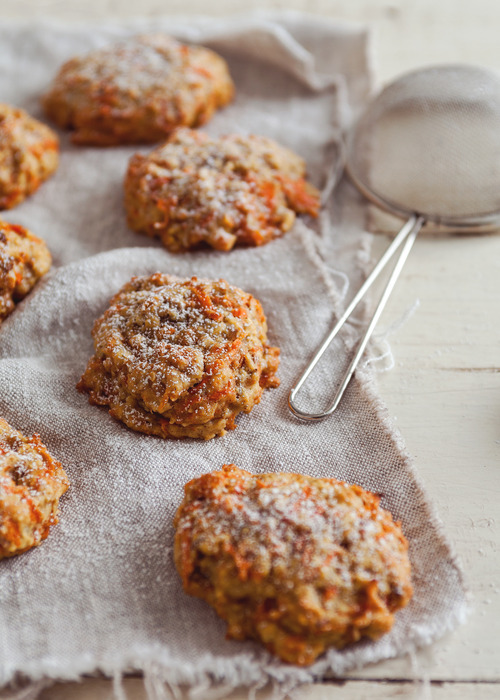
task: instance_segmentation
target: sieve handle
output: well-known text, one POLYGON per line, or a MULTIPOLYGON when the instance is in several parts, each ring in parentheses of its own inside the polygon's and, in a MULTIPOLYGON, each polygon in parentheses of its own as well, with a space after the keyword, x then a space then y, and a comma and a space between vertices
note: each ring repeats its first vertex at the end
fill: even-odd
POLYGON ((332 414, 338 406, 387 302, 414 243, 416 237, 425 222, 425 218, 415 214, 406 222, 383 255, 316 353, 313 358, 289 393, 288 402, 289 408, 294 415, 303 420, 312 421, 324 418, 332 414), (400 254, 365 333, 359 344, 331 405, 326 411, 318 413, 310 413, 300 410, 294 403, 298 393, 326 350, 337 335, 361 300, 390 260, 392 259, 401 245, 403 245, 400 254))

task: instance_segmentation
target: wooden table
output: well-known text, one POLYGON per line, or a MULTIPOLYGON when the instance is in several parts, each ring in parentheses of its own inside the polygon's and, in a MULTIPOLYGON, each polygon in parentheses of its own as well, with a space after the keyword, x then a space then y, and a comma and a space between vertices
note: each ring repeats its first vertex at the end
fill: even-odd
MULTIPOLYGON (((402 658, 365 668, 340 681, 305 687, 293 696, 297 700, 346 700, 430 697, 440 700, 491 700, 500 698, 500 636, 493 631, 500 616, 499 500, 500 490, 500 236, 419 240, 380 325, 386 328, 419 303, 418 308, 390 339, 395 361, 395 369, 379 376, 380 392, 401 431, 468 576, 474 608, 466 625, 419 653, 413 658, 402 658)), ((350 2, 338 0, 214 0, 210 3, 200 0, 62 0, 0 0, 0 17, 45 16, 74 20, 161 14, 201 13, 219 15, 259 8, 293 8, 340 19, 367 23, 373 27, 376 80, 385 81, 410 68, 444 61, 477 63, 500 70, 500 3, 496 0, 361 0, 350 2)), ((88 680, 81 684, 60 684, 42 694, 43 700, 103 700, 112 696, 111 683, 104 680, 88 680)), ((124 682, 129 700, 146 698, 140 678, 124 682)), ((231 700, 247 698, 244 691, 231 694, 231 700)))

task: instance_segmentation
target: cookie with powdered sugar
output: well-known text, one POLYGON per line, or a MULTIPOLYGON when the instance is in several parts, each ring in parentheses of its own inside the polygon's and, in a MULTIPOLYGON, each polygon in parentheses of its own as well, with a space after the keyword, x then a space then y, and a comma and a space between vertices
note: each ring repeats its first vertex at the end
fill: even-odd
POLYGON ((407 540, 389 512, 379 506, 379 497, 361 488, 330 478, 319 478, 289 473, 252 474, 233 465, 224 465, 222 470, 202 475, 185 485, 185 496, 173 522, 176 529, 174 550, 175 562, 186 592, 207 601, 227 623, 227 637, 238 640, 251 639, 261 642, 270 651, 289 663, 308 666, 329 647, 342 648, 363 638, 376 639, 391 629, 396 611, 408 603, 412 595, 407 540))
POLYGON ((0 221, 0 322, 14 310, 16 304, 24 298, 51 266, 51 255, 44 241, 34 235, 28 230, 21 226, 0 221))
POLYGON ((0 417, 0 559, 19 554, 39 544, 48 536, 51 526, 58 522, 58 510, 59 498, 68 490, 69 482, 62 465, 52 457, 38 435, 27 438, 0 417))
POLYGON ((217 109, 227 104, 233 97, 234 87, 225 61, 213 51, 200 46, 185 45, 164 34, 154 34, 134 37, 70 60, 62 66, 43 102, 46 113, 60 127, 73 130, 72 139, 74 143, 107 146, 128 143, 150 143, 164 139, 174 128, 181 125, 198 126, 206 122, 217 109))
POLYGON ((317 216, 320 202, 319 192, 305 180, 305 163, 298 155, 270 139, 261 136, 234 134, 213 138, 204 133, 181 127, 171 135, 167 142, 146 155, 136 154, 131 158, 125 180, 125 203, 128 225, 136 232, 159 238, 170 251, 179 252, 203 245, 226 251, 231 250, 235 245, 258 246, 286 233, 293 225, 297 212, 317 216))
POLYGON ((183 279, 156 272, 152 276, 134 278, 119 291, 102 317, 97 320, 92 331, 95 351, 77 387, 80 391, 88 393, 90 403, 108 407, 111 415, 136 431, 165 438, 200 438, 208 440, 236 427, 235 419, 241 412, 249 413, 260 400, 264 389, 279 385, 276 373, 279 361, 279 348, 268 346, 266 320, 260 303, 251 295, 223 280, 183 279))
POLYGON ((29 115, 24 110, 0 103, 0 210, 9 209, 17 205, 34 192, 57 169, 59 158, 59 144, 57 135, 47 126, 29 115))

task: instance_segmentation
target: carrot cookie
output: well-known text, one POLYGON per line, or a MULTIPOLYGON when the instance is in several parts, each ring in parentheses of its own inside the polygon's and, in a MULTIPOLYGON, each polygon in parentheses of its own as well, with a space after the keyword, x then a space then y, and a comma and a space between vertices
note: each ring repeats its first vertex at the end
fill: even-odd
POLYGON ((0 221, 0 324, 7 315, 13 311, 15 304, 24 298, 37 282, 49 269, 51 265, 51 256, 44 241, 38 238, 23 227, 0 221))
POLYGON ((222 280, 183 279, 160 273, 147 277, 134 278, 119 291, 102 317, 97 320, 93 329, 95 353, 77 387, 81 392, 88 392, 90 403, 108 406, 110 414, 134 430, 166 438, 192 437, 208 440, 235 427, 235 418, 241 412, 248 413, 260 400, 264 388, 277 386, 279 382, 275 375, 279 361, 279 349, 267 345, 267 324, 261 305, 254 297, 222 280))
POLYGON ((25 111, 0 103, 0 210, 14 207, 35 191, 56 169, 58 165, 59 144, 57 136, 50 128, 28 115, 25 111))
POLYGON ((175 131, 166 143, 146 156, 136 154, 131 158, 125 181, 125 202, 128 224, 134 231, 159 238, 169 250, 176 252, 207 244, 219 250, 229 251, 237 244, 253 246, 261 245, 281 235, 293 226, 296 211, 317 216, 319 204, 319 192, 304 180, 305 162, 291 151, 264 137, 255 136, 229 135, 217 139, 183 127, 175 131))
POLYGON ((186 46, 162 33, 135 37, 70 60, 62 66, 43 102, 47 115, 61 127, 73 129, 73 141, 78 144, 90 144, 105 146, 127 143, 152 142, 161 140, 176 127, 182 125, 197 126, 206 122, 217 109, 225 105, 232 99, 234 88, 225 61, 211 50, 197 46, 186 46))
POLYGON ((395 611, 406 605, 412 596, 408 543, 389 512, 379 507, 379 498, 357 486, 330 479, 283 473, 253 475, 233 465, 225 465, 222 469, 190 481, 185 487, 185 497, 175 516, 175 562, 186 592, 207 601, 228 624, 227 638, 258 640, 284 661, 300 665, 309 665, 329 646, 341 648, 364 637, 375 639, 392 629, 395 611))
POLYGON ((18 554, 38 545, 48 536, 50 527, 58 522, 58 502, 69 486, 67 476, 60 463, 53 459, 37 435, 27 438, 0 418, 0 559, 18 554))

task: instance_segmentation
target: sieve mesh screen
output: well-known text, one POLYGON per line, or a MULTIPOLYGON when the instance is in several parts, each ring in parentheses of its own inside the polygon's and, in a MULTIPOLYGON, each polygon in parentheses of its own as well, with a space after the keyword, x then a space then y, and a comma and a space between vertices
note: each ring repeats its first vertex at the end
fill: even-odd
POLYGON ((401 213, 418 213, 430 220, 443 222, 487 216, 500 211, 500 76, 486 69, 470 66, 438 66, 409 73, 388 86, 375 98, 361 117, 349 139, 347 160, 349 172, 362 188, 401 213))

